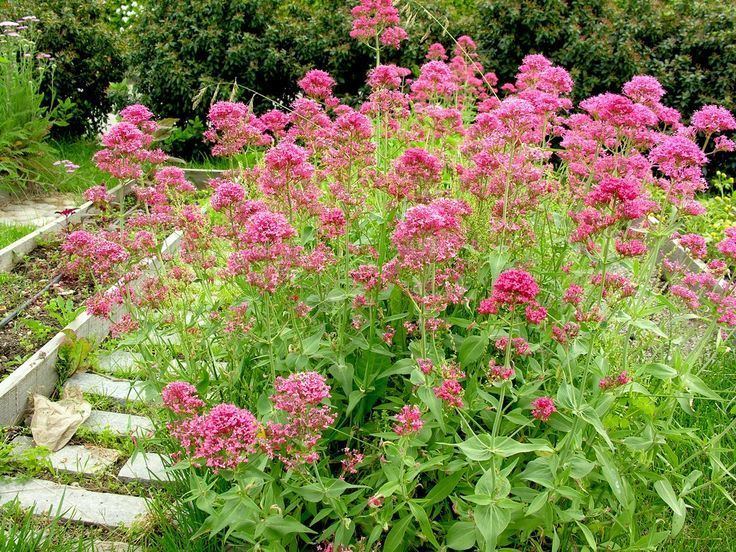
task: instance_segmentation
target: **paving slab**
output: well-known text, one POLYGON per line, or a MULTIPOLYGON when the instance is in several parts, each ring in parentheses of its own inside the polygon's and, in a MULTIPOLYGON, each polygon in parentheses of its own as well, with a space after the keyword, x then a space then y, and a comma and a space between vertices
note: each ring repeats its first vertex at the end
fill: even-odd
POLYGON ((60 216, 55 212, 68 208, 76 207, 76 199, 74 195, 70 194, 61 194, 55 193, 46 197, 40 198, 28 198, 17 200, 13 203, 7 204, 0 207, 0 219, 7 223, 26 224, 37 226, 43 226, 58 218, 60 216))
MULTIPOLYGON (((51 453, 46 457, 54 470, 68 473, 88 475, 95 475, 101 473, 116 463, 120 455, 119 451, 100 447, 75 445, 68 445, 59 450, 51 453)), ((18 455, 24 451, 36 446, 32 438, 27 436, 19 436, 11 441, 13 447, 13 455, 18 455)))
POLYGON ((137 452, 130 457, 119 472, 118 477, 122 482, 138 482, 146 484, 164 483, 172 480, 170 474, 166 471, 165 466, 172 464, 169 456, 156 453, 137 452))
POLYGON ((152 421, 147 417, 121 413, 96 410, 92 410, 91 415, 81 426, 93 432, 98 433, 108 430, 114 434, 120 436, 130 435, 138 437, 144 437, 154 432, 154 427, 152 421))
POLYGON ((138 371, 138 367, 143 361, 143 357, 139 353, 123 350, 117 350, 109 353, 98 355, 98 366, 100 370, 109 373, 113 372, 127 371, 134 372, 138 371))
POLYGON ((111 377, 92 373, 77 373, 67 380, 64 384, 64 389, 77 388, 83 392, 108 397, 122 404, 133 401, 137 401, 152 402, 154 395, 146 387, 143 383, 120 379, 116 379, 111 377))
POLYGON ((17 499, 22 509, 32 509, 38 515, 47 514, 60 516, 62 520, 78 521, 87 524, 98 525, 111 529, 123 526, 128 527, 136 522, 143 521, 149 511, 145 499, 139 497, 89 491, 80 487, 59 484, 39 479, 20 480, 14 478, 0 481, 0 504, 5 504, 17 499))

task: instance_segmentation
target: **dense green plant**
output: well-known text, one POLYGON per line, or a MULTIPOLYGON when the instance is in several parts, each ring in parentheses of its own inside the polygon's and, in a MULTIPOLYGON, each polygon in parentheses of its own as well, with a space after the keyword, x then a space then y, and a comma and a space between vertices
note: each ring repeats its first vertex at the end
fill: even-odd
POLYGON ((37 46, 39 51, 51 54, 55 62, 54 78, 47 77, 43 84, 46 105, 51 105, 54 98, 70 100, 73 104, 67 128, 56 128, 53 134, 77 136, 81 133, 98 131, 105 122, 107 114, 111 111, 111 102, 105 94, 109 84, 123 78, 125 66, 122 50, 122 36, 110 23, 111 9, 104 0, 18 0, 0 8, 0 12, 15 18, 32 14, 40 19, 37 46))
POLYGON ((17 195, 48 185, 60 171, 54 166, 55 154, 47 139, 53 126, 63 126, 70 105, 68 101, 57 103, 52 99, 52 107, 46 107, 41 84, 44 78, 53 79, 54 62, 44 58, 36 47, 32 28, 16 32, 12 31, 0 36, 0 191, 17 195))

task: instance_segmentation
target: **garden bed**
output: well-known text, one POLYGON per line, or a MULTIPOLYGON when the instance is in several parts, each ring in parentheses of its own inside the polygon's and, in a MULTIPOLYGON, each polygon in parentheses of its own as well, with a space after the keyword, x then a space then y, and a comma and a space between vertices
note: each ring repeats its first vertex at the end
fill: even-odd
MULTIPOLYGON (((112 321, 120 317, 124 310, 122 305, 115 309, 108 320, 95 317, 85 310, 64 327, 30 357, 4 379, 0 381, 0 426, 11 426, 16 424, 26 412, 28 399, 33 393, 49 396, 55 387, 58 379, 56 363, 63 346, 71 340, 84 339, 91 341, 98 341, 105 338, 109 333, 112 321)), ((162 257, 172 254, 178 249, 181 236, 180 232, 174 232, 163 242, 160 252, 162 257)), ((149 258, 140 277, 127 284, 134 290, 148 274, 155 272, 161 261, 157 258, 149 258)))
POLYGON ((0 328, 0 380, 26 359, 33 352, 78 315, 85 300, 94 293, 94 287, 91 283, 62 272, 64 261, 59 239, 32 250, 11 272, 0 274, 0 318, 4 319, 22 306, 26 305, 16 318, 0 328))
MULTIPOLYGON (((66 235, 75 230, 81 229, 95 233, 103 229, 112 229, 119 221, 93 217, 96 210, 83 207, 75 222, 69 220, 57 221, 44 233, 37 234, 32 241, 33 248, 15 256, 18 262, 9 272, 0 272, 0 381, 52 336, 74 320, 84 309, 84 302, 96 292, 94 282, 89 278, 67 271, 68 256, 61 247, 66 235)), ((135 204, 130 196, 124 196, 122 208, 124 212, 135 204)), ((10 252, 17 243, 30 245, 22 239, 8 247, 10 252)))

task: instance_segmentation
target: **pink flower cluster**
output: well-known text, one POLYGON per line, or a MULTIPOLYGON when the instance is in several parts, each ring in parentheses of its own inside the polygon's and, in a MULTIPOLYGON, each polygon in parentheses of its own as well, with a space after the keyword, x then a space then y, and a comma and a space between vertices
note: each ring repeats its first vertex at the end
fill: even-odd
POLYGON ((162 394, 163 404, 173 412, 179 414, 193 415, 198 413, 206 405, 199 397, 196 388, 188 382, 177 381, 169 384, 163 389, 162 394))
POLYGON ((129 259, 130 255, 122 245, 105 237, 102 233, 96 235, 84 230, 76 230, 68 235, 62 245, 62 250, 70 256, 70 260, 67 265, 67 271, 77 274, 86 273, 91 275, 96 279, 102 281, 109 281, 114 273, 129 259))
POLYGON ((542 396, 533 400, 531 404, 532 408, 531 412, 533 417, 541 421, 548 421, 552 414, 556 412, 557 409, 552 398, 548 396, 542 396))
POLYGON ((487 376, 488 380, 492 382, 506 381, 514 377, 515 371, 513 367, 497 364, 495 360, 491 359, 489 362, 487 376))
POLYGON ((465 378, 465 374, 455 364, 450 364, 442 368, 442 376, 440 385, 434 387, 433 389, 435 396, 447 404, 454 407, 459 408, 463 408, 463 402, 462 398, 464 393, 463 387, 460 383, 461 379, 465 378))
MULTIPOLYGON (((250 411, 231 404, 219 404, 205 412, 205 404, 191 384, 179 381, 168 384, 162 392, 164 406, 181 417, 168 424, 171 435, 178 440, 182 448, 192 459, 216 470, 227 469, 231 470, 248 461, 249 456, 261 450, 270 457, 280 459, 289 470, 318 459, 316 447, 322 433, 335 419, 328 406, 319 404, 330 396, 330 389, 323 377, 314 372, 294 373, 286 378, 278 377, 274 385, 276 392, 271 398, 274 408, 286 414, 285 422, 269 421, 262 425, 250 411)), ((364 457, 359 454, 350 454, 348 466, 350 474, 364 457)))
POLYGON ((399 13, 393 4, 393 0, 360 0, 360 3, 351 10, 354 19, 350 36, 358 40, 371 43, 377 39, 381 44, 398 49, 402 41, 408 39, 407 33, 399 24, 399 13))
POLYGON ((157 184, 165 189, 172 189, 180 193, 190 193, 196 191, 195 186, 187 180, 184 170, 178 167, 168 166, 160 169, 154 174, 154 179, 157 184))
POLYGON ((456 257, 465 243, 465 233, 462 227, 462 218, 470 214, 470 208, 464 201, 448 199, 437 199, 428 204, 414 206, 407 210, 403 219, 397 225, 391 239, 397 250, 400 266, 413 270, 418 270, 425 266, 446 262, 456 257))
POLYGON ((212 148, 212 154, 216 156, 231 156, 241 152, 246 146, 268 146, 271 142, 271 138, 265 133, 266 127, 252 112, 248 106, 240 102, 220 101, 212 105, 208 114, 208 128, 204 134, 206 140, 214 144, 212 148))
POLYGON ((103 211, 107 209, 108 205, 112 202, 114 198, 107 190, 106 186, 102 185, 94 186, 87 189, 83 194, 84 200, 91 202, 99 209, 103 211))
POLYGON ((613 377, 606 377, 602 378, 599 382, 599 388, 602 390, 608 390, 625 385, 631 382, 631 378, 626 371, 621 371, 617 376, 613 377))
POLYGON ((421 418, 421 410, 416 406, 404 405, 396 418, 396 423, 394 426, 393 430, 397 435, 402 436, 415 434, 421 430, 424 424, 421 418))
POLYGON ((493 285, 491 297, 482 300, 478 308, 478 314, 497 314, 501 306, 513 312, 517 307, 525 307, 525 316, 530 323, 539 324, 547 318, 547 310, 537 302, 536 298, 539 293, 539 287, 535 280, 528 272, 518 269, 511 269, 501 273, 493 285))
POLYGON ((99 168, 117 178, 140 178, 144 173, 144 164, 159 164, 167 160, 167 156, 161 149, 151 149, 154 138, 154 133, 158 127, 157 123, 152 120, 153 114, 144 106, 137 104, 123 109, 120 114, 122 121, 112 126, 102 137, 102 143, 105 148, 95 153, 94 160, 99 168))
POLYGON ((392 196, 398 199, 409 199, 413 201, 425 201, 431 198, 436 187, 441 182, 443 165, 439 159, 422 148, 408 148, 394 161, 392 170, 386 176, 383 182, 379 182, 379 186, 392 196))
MULTIPOLYGON (((173 437, 178 440, 180 445, 193 460, 217 471, 225 469, 233 470, 248 460, 249 456, 258 450, 258 436, 260 425, 254 415, 249 411, 230 404, 219 404, 204 414, 195 414, 183 419, 170 423, 168 427, 173 437)), ((172 403, 179 408, 193 407, 197 400, 189 397, 184 404, 176 402, 172 403)))
POLYGON ((297 82, 299 88, 303 90, 306 95, 312 98, 323 101, 329 106, 335 107, 340 101, 333 97, 333 89, 336 83, 332 77, 326 72, 318 69, 314 69, 307 72, 302 79, 297 82))
POLYGON ((286 413, 286 422, 269 421, 264 428, 266 436, 263 446, 269 457, 281 460, 289 470, 304 464, 314 463, 319 457, 316 447, 323 431, 329 427, 335 420, 329 406, 319 404, 330 397, 330 389, 322 376, 314 372, 302 372, 293 374, 286 378, 278 377, 274 385, 276 392, 271 398, 275 408, 286 413))

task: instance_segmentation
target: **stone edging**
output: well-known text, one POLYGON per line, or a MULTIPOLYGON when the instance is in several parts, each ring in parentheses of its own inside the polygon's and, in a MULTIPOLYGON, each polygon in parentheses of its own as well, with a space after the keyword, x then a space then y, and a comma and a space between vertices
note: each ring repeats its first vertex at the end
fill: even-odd
MULTIPOLYGON (((0 427, 15 426, 22 418, 27 409, 30 396, 35 393, 48 396, 52 392, 57 381, 56 364, 61 347, 68 341, 70 333, 77 338, 88 338, 100 340, 106 337, 110 330, 110 321, 93 316, 84 311, 50 340, 0 383, 0 427)), ((173 253, 178 249, 182 235, 180 231, 175 231, 162 243, 161 255, 173 253)), ((130 284, 134 290, 142 284, 143 277, 155 270, 160 264, 159 258, 148 258, 142 276, 130 284)), ((124 306, 120 305, 114 314, 116 318, 123 314, 124 306)))

